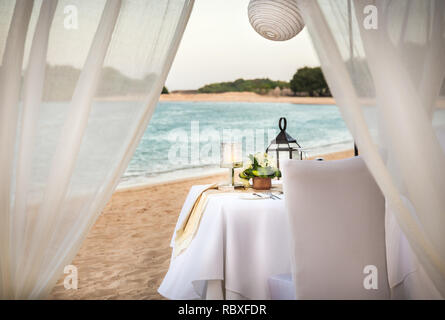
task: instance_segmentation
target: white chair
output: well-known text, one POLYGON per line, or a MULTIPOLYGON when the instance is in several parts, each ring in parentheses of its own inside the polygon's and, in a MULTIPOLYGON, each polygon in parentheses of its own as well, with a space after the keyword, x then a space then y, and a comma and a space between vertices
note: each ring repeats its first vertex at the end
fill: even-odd
POLYGON ((292 281, 292 274, 280 274, 278 275, 271 276, 268 280, 269 287, 272 300, 296 300, 295 293, 295 287, 292 281))
MULTIPOLYGON (((385 205, 383 196, 360 156, 348 159, 332 161, 299 161, 291 160, 282 162, 283 180, 283 187, 290 226, 293 270, 292 275, 295 295, 283 295, 287 290, 278 290, 284 287, 285 277, 281 276, 278 283, 274 276, 269 279, 272 298, 291 299, 389 299, 389 290, 387 276, 385 244, 385 205), (373 279, 377 289, 371 285, 373 279)), ((288 286, 291 278, 287 277, 288 286)))

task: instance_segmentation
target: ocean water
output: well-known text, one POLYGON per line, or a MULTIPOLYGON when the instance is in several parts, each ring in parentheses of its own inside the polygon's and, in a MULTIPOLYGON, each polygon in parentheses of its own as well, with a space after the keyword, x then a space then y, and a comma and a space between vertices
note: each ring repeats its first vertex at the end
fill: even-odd
POLYGON ((280 103, 213 102, 159 102, 153 116, 121 181, 120 186, 161 181, 219 171, 219 143, 229 135, 243 137, 243 152, 244 156, 253 151, 264 151, 273 137, 279 132, 278 121, 280 117, 287 117, 287 132, 298 141, 303 148, 310 148, 309 155, 314 156, 353 148, 353 140, 343 120, 337 107, 332 105, 303 105, 280 103))

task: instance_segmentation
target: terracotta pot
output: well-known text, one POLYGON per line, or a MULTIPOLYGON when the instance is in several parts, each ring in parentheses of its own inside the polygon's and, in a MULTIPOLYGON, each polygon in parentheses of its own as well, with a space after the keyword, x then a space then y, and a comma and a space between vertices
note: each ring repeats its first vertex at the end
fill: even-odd
POLYGON ((271 178, 267 178, 255 177, 253 179, 253 188, 259 190, 269 190, 271 187, 271 178))

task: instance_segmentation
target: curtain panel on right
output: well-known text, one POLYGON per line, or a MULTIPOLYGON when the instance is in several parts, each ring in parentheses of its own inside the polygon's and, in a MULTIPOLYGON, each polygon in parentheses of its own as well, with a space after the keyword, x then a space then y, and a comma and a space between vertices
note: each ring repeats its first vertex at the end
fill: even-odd
POLYGON ((357 144, 360 152, 384 194, 387 201, 387 254, 390 286, 394 289, 406 282, 414 275, 411 286, 406 288, 405 298, 445 298, 445 82, 445 1, 425 0, 402 1, 396 0, 353 1, 347 0, 299 0, 305 21, 322 65, 323 71, 345 121, 357 144))

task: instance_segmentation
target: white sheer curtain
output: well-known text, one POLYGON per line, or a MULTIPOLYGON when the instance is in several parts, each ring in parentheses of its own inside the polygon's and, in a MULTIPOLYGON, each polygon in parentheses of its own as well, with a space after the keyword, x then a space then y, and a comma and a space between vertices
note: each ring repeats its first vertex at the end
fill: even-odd
POLYGON ((305 21, 322 64, 322 68, 335 99, 364 159, 386 197, 388 219, 395 217, 397 228, 387 228, 388 262, 390 284, 394 287, 404 281, 412 273, 425 272, 428 277, 417 283, 423 285, 432 284, 429 292, 424 293, 424 298, 445 296, 445 108, 445 0, 412 0, 408 1, 392 0, 358 1, 340 0, 297 0, 302 8, 305 21), (408 253, 402 250, 404 235, 409 243, 408 253), (396 231, 399 226, 403 233, 396 231), (415 254, 410 256, 410 249, 415 254))
POLYGON ((42 0, 9 0, 0 2, 0 182, 0 292, 0 298, 45 298, 63 272, 63 267, 71 262, 86 235, 110 197, 129 161, 152 115, 193 6, 193 0, 42 0))

